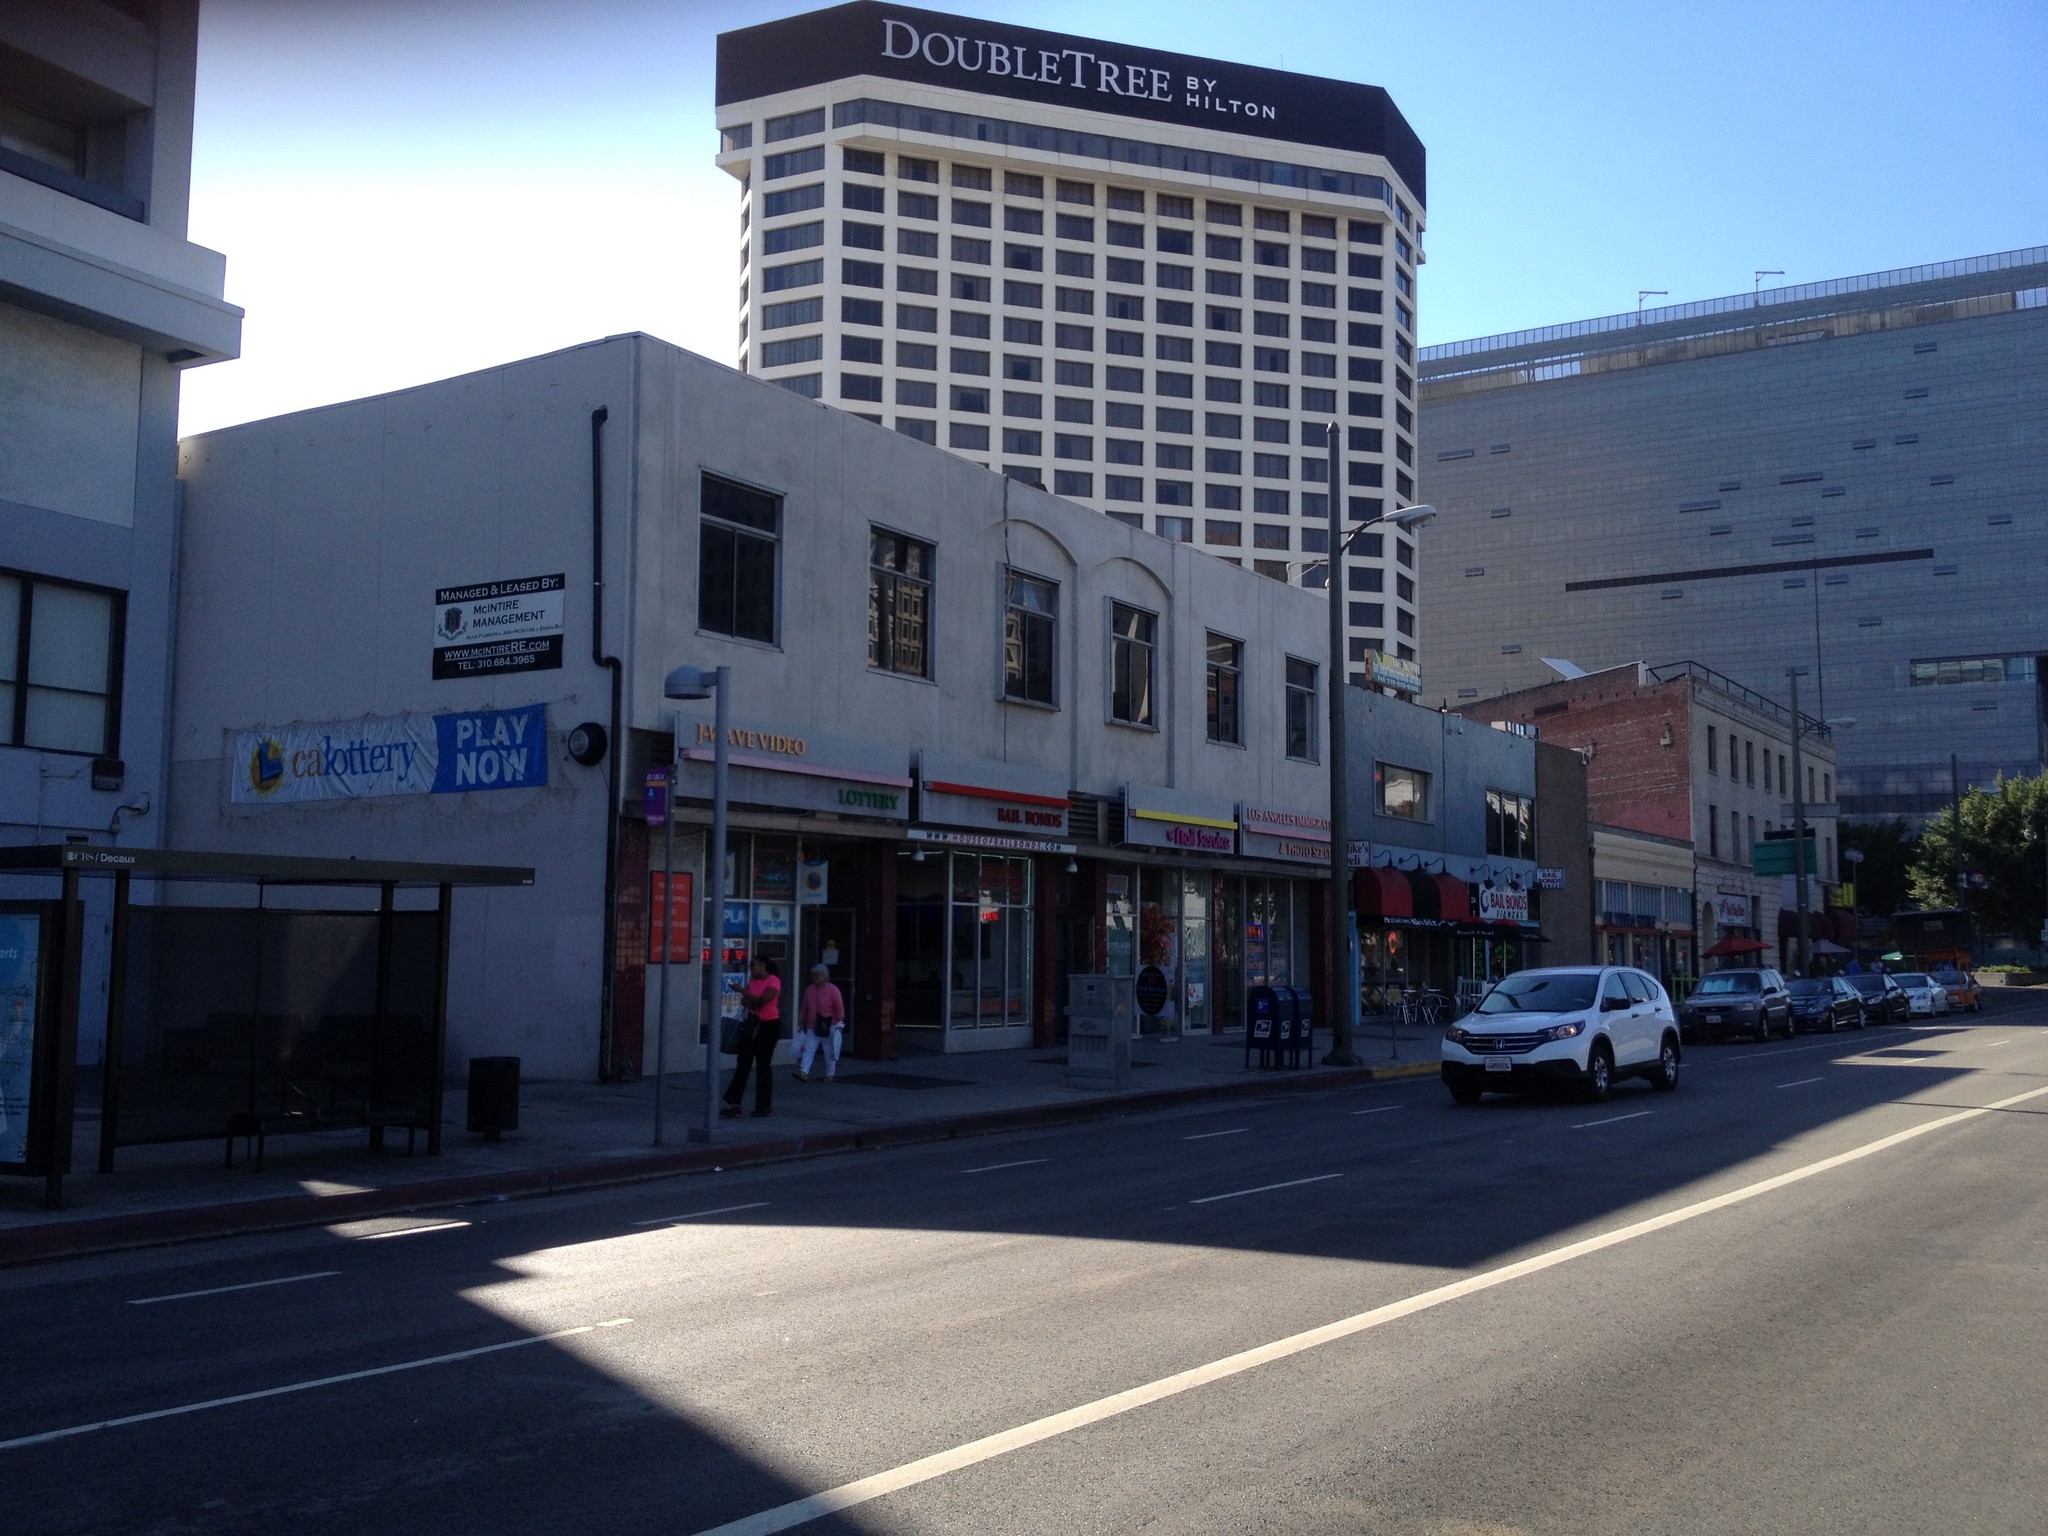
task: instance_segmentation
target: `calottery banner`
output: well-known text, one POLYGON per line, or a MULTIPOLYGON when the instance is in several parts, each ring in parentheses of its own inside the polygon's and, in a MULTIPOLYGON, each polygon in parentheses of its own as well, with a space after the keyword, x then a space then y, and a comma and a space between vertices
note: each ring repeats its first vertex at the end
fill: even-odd
POLYGON ((358 720, 235 733, 229 751, 230 801, 237 804, 279 804, 539 787, 547 784, 546 705, 533 705, 515 709, 358 720))

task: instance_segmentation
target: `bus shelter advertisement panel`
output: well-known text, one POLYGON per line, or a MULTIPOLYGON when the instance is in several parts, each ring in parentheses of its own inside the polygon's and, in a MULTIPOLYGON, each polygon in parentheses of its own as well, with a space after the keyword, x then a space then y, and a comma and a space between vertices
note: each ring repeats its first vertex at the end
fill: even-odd
POLYGON ((29 1154, 28 1136, 36 1042, 41 926, 41 914, 0 911, 0 1165, 27 1165, 29 1154))

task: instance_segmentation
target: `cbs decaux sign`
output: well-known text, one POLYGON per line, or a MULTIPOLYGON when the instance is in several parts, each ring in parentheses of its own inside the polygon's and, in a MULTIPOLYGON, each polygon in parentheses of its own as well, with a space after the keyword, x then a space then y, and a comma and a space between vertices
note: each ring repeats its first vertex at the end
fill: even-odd
POLYGON ((548 784, 546 705, 517 708, 299 725, 234 733, 229 744, 229 800, 236 805, 280 804, 540 787, 548 784))

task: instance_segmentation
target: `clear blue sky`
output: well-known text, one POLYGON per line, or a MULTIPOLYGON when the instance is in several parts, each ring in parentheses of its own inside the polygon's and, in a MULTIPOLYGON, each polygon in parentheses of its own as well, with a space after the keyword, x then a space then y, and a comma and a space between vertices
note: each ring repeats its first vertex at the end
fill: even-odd
MULTIPOLYGON (((1115 6, 978 0, 934 9, 1378 84, 1389 90, 1429 150, 1429 229, 1418 321, 1430 343, 1634 309, 1639 289, 1667 289, 1672 303, 1747 291, 1758 267, 1806 282, 2048 243, 2048 5, 2042 1, 1726 0, 1716 5, 1273 0, 1230 7, 1133 0, 1115 6)), ((734 355, 737 188, 712 166, 715 33, 817 7, 778 0, 203 0, 191 238, 228 254, 228 298, 248 308, 243 359, 185 374, 186 432, 416 383, 621 331, 644 330, 723 361, 734 355)))

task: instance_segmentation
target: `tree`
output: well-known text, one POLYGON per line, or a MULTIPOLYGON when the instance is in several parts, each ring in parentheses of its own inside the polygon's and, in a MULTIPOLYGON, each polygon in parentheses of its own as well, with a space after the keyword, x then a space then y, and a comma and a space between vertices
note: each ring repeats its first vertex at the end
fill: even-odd
POLYGON ((1895 819, 1880 822, 1845 824, 1839 830, 1841 849, 1862 851, 1864 858, 1851 875, 1855 882, 1858 909, 1882 915, 1906 908, 1910 901, 1909 869, 1914 855, 1915 838, 1903 820, 1895 819))
POLYGON ((1951 807, 1925 825, 1910 866, 1910 894, 1927 908, 1968 907, 1981 933, 2007 933, 2030 937, 2040 930, 2048 900, 2048 776, 2007 779, 2001 774, 1991 789, 1973 788, 1961 798, 1961 867, 1967 876, 1982 875, 1985 887, 1968 889, 1959 902, 1954 880, 1958 829, 1956 807, 1951 807))

